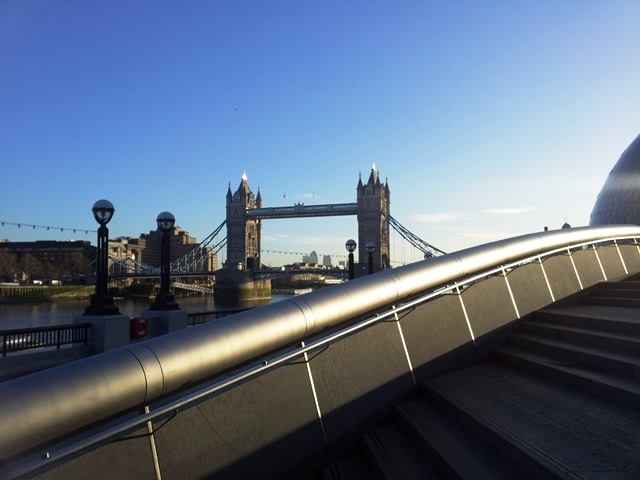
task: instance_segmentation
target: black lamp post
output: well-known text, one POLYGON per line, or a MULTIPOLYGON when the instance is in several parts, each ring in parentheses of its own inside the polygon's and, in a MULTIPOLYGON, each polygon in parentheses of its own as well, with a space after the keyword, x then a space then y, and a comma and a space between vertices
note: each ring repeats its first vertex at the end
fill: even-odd
POLYGON ((175 217, 169 212, 166 211, 159 214, 157 220, 158 230, 162 232, 161 243, 161 289, 155 300, 150 307, 150 310, 177 310, 179 307, 173 296, 169 291, 170 281, 170 235, 173 229, 175 222, 175 217))
POLYGON ((368 273, 371 274, 373 273, 373 254, 376 248, 376 245, 372 242, 368 242, 366 245, 366 250, 368 254, 368 273))
POLYGON ((93 215, 99 226, 97 234, 96 278, 96 290, 95 294, 91 296, 91 304, 85 308, 85 315, 119 315, 118 309, 113 303, 113 299, 108 293, 108 230, 107 225, 111 219, 115 210, 113 205, 110 201, 102 199, 95 202, 92 208, 93 215))
POLYGON ((349 280, 353 280, 354 276, 354 257, 353 253, 357 246, 356 241, 352 239, 348 239, 345 245, 348 252, 349 252, 348 257, 348 268, 349 280))

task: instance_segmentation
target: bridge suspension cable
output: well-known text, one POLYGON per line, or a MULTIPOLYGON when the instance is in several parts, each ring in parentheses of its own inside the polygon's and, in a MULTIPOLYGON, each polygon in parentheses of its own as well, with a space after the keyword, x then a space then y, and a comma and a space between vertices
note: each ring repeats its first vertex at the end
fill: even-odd
POLYGON ((159 268, 150 266, 140 262, 128 257, 123 260, 116 258, 110 255, 108 260, 111 260, 112 264, 118 266, 121 271, 116 273, 132 273, 155 274, 159 274, 159 268))
POLYGON ((422 252, 425 258, 430 258, 436 256, 444 255, 447 253, 423 240, 405 227, 393 217, 390 215, 388 216, 389 222, 393 229, 399 233, 402 238, 403 238, 414 247, 422 252))
MULTIPOLYGON (((220 224, 203 240, 182 257, 174 261, 170 265, 171 274, 194 273, 200 270, 208 270, 205 266, 208 260, 226 246, 227 240, 226 236, 221 239, 217 238, 226 224, 226 219, 220 224)), ((159 267, 149 265, 138 261, 132 258, 120 259, 111 256, 109 257, 113 264, 118 265, 122 273, 138 273, 159 275, 160 271, 159 267)))
MULTIPOLYGON (((188 253, 170 264, 172 274, 191 273, 202 270, 211 256, 216 255, 227 245, 227 237, 219 238, 220 233, 226 224, 225 219, 204 239, 188 253)), ((405 227, 390 214, 388 218, 391 226, 411 247, 421 252, 427 258, 444 255, 445 252, 422 239, 405 227)), ((159 274, 159 267, 154 267, 138 261, 132 258, 120 259, 110 256, 110 260, 119 267, 122 273, 132 273, 159 274)), ((261 253, 293 255, 307 255, 307 252, 299 252, 265 249, 261 249, 261 253)), ((346 258, 345 254, 330 254, 331 257, 346 258)), ((391 261, 392 264, 405 264, 404 257, 399 261, 391 261)), ((318 254, 319 258, 324 255, 318 254)))
POLYGON ((190 259, 185 259, 186 256, 178 260, 171 264, 171 270, 172 274, 181 273, 192 273, 198 270, 198 266, 202 270, 206 264, 206 263, 213 255, 217 255, 227 244, 227 238, 226 236, 212 246, 205 246, 196 248, 190 252, 190 259), (179 264, 179 260, 185 260, 179 264))
POLYGON ((170 268, 172 272, 193 271, 196 266, 201 265, 213 255, 218 253, 222 247, 221 244, 226 244, 226 236, 211 247, 209 246, 216 238, 222 229, 226 224, 226 218, 204 239, 199 243, 197 247, 192 250, 181 258, 171 263, 170 268))

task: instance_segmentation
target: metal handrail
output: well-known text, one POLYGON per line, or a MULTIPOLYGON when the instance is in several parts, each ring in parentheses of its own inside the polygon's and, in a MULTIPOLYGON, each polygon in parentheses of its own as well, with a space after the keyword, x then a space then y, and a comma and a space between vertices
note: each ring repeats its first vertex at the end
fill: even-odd
POLYGON ((2 350, 2 357, 6 357, 7 353, 15 352, 38 348, 55 346, 58 350, 63 345, 78 343, 88 344, 88 331, 91 326, 89 323, 77 323, 75 324, 65 324, 6 330, 0 331, 0 342, 2 350))
MULTIPOLYGON (((383 309, 380 313, 306 346, 286 353, 264 364, 252 367, 219 383, 208 386, 157 410, 110 429, 105 433, 113 435, 219 390, 248 377, 357 330, 467 283, 532 260, 588 245, 640 238, 640 226, 612 226, 608 227, 582 228, 527 235, 476 247, 380 273, 240 314, 195 328, 185 330, 59 367, 54 371, 31 375, 0 385, 0 419, 8 427, 0 432, 0 452, 17 453, 132 407, 145 405, 161 396, 181 389, 198 381, 291 345, 323 330, 357 318, 368 312, 383 309), (77 373, 72 391, 66 393, 64 376, 77 373), (43 390, 54 389, 57 394, 41 401, 43 390), (85 402, 87 394, 100 400, 92 404, 85 402), (15 395, 3 395, 9 387, 15 395), (58 400, 54 406, 48 400, 52 397, 58 400), (45 413, 55 410, 55 419, 45 413)), ((92 438, 104 438, 104 432, 92 438)))
POLYGON ((426 255, 425 259, 433 256, 444 255, 447 253, 425 241, 402 225, 400 222, 390 215, 388 215, 388 220, 390 225, 395 230, 408 242, 426 255))

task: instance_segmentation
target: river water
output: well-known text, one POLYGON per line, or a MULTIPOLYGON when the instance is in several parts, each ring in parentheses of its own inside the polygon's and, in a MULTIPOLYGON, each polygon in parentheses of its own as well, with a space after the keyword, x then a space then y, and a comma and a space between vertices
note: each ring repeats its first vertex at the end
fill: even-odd
MULTIPOLYGON (((89 299, 88 299, 22 304, 0 304, 0 330, 71 323, 74 317, 83 313, 84 309, 89 304, 89 299)), ((189 312, 197 312, 215 309, 213 297, 185 297, 176 299, 181 308, 189 312)), ((138 316, 148 308, 151 302, 147 300, 127 299, 117 299, 115 302, 121 313, 130 317, 138 316)), ((270 304, 291 297, 291 295, 273 294, 270 304)), ((224 308, 237 308, 256 305, 254 302, 224 308)))

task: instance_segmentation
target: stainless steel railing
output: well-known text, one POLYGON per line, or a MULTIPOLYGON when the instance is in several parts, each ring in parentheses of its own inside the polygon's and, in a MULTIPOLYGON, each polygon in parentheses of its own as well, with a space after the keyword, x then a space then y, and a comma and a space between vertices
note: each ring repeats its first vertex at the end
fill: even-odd
POLYGON ((468 283, 521 264, 583 246, 620 241, 639 242, 640 226, 612 226, 608 227, 584 228, 527 235, 480 246, 370 276, 233 316, 228 318, 79 361, 54 369, 0 384, 0 420, 5 427, 0 433, 0 451, 7 456, 21 452, 112 415, 147 403, 162 396, 244 363, 296 344, 318 332, 345 323, 345 328, 299 348, 282 353, 265 362, 252 365, 230 377, 206 386, 160 408, 68 445, 55 454, 60 458, 167 413, 319 347, 456 288, 463 283, 468 283), (377 312, 352 325, 353 321, 370 312, 377 312))

